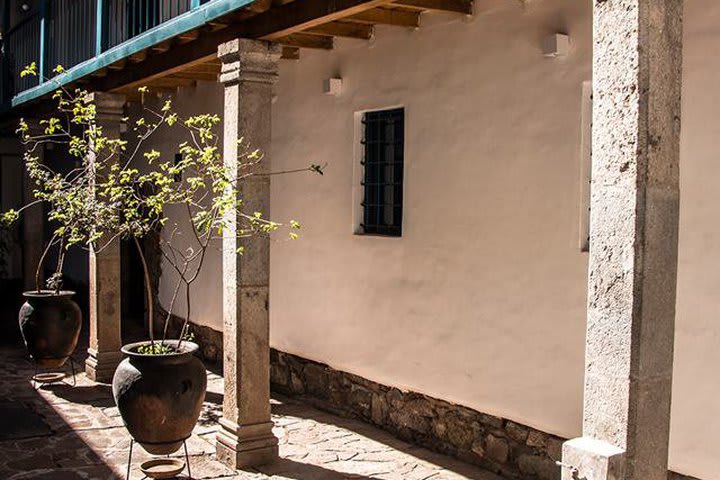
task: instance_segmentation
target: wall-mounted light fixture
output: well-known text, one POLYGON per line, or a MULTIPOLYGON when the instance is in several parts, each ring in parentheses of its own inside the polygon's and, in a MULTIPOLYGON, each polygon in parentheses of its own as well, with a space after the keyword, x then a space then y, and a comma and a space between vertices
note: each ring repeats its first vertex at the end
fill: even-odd
POLYGON ((342 86, 342 78, 330 78, 325 80, 324 79, 323 93, 327 95, 338 96, 341 94, 342 86))
POLYGON ((553 58, 567 55, 570 49, 569 36, 561 33, 557 33, 544 38, 543 44, 543 53, 545 57, 553 58))

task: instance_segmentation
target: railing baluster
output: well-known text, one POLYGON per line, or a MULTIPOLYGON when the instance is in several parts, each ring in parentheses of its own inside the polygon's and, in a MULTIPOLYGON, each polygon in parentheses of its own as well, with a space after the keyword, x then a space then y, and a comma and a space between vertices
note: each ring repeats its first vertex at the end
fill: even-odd
POLYGON ((46 33, 47 0, 40 0, 40 5, 39 46, 38 71, 38 75, 39 83, 43 83, 45 74, 45 55, 46 33))
POLYGON ((105 0, 97 0, 96 11, 96 17, 95 22, 96 26, 95 39, 95 55, 100 55, 103 50, 103 30, 104 18, 105 0))

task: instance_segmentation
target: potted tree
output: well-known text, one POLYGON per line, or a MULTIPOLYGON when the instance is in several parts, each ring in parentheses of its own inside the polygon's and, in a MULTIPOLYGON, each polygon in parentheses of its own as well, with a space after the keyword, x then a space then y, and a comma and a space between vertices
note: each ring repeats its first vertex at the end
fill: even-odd
MULTIPOLYGON (((224 233, 229 218, 240 219, 233 234, 241 238, 256 235, 269 235, 284 227, 290 240, 297 238, 300 225, 292 220, 284 224, 271 221, 260 212, 246 212, 241 193, 243 182, 257 174, 254 167, 263 160, 262 154, 242 141, 238 143, 238 168, 230 172, 223 163, 217 129, 221 122, 217 115, 204 114, 183 118, 175 112, 169 99, 152 109, 143 102, 144 115, 132 122, 132 140, 108 139, 95 122, 95 108, 82 89, 71 92, 59 88, 55 95, 60 115, 43 121, 44 131, 33 135, 25 123, 21 122, 20 133, 25 146, 28 171, 38 187, 35 193, 38 201, 50 204, 49 219, 58 222, 54 240, 61 252, 55 274, 51 278, 53 290, 43 294, 53 298, 67 298, 60 289, 62 278, 62 254, 73 245, 100 251, 117 238, 130 239, 136 246, 143 269, 149 320, 148 340, 123 346, 125 357, 113 377, 113 394, 124 422, 133 438, 151 454, 166 454, 176 451, 191 432, 199 416, 206 387, 205 368, 195 354, 198 348, 188 331, 192 312, 191 288, 205 265, 208 251, 224 233), (177 278, 159 339, 154 336, 155 312, 148 263, 140 243, 145 236, 160 229, 164 231, 160 239, 160 253, 177 278), (62 176, 47 171, 32 154, 35 147, 49 141, 64 143, 80 165, 68 175, 62 176), (161 129, 180 129, 185 138, 177 147, 183 158, 178 163, 154 149, 145 149, 146 142, 161 129), (178 339, 167 338, 168 325, 181 292, 185 295, 185 320, 178 339), (142 161, 143 169, 137 168, 137 161, 142 161)), ((270 174, 305 172, 323 173, 323 167, 312 165, 306 168, 270 174)), ((4 215, 6 221, 13 222, 21 212, 10 212, 4 215)), ((144 96, 148 89, 143 87, 138 90, 144 96)), ((35 74, 33 65, 26 72, 35 74)))
MULTIPOLYGON (((47 218, 54 227, 51 238, 47 243, 38 263, 35 278, 35 290, 24 292, 25 302, 19 312, 20 330, 29 353, 40 367, 56 368, 64 365, 77 346, 81 325, 81 311, 72 298, 74 292, 63 289, 63 271, 65 258, 69 249, 76 246, 92 246, 99 251, 108 244, 99 241, 105 228, 110 227, 114 219, 107 216, 109 204, 94 200, 93 183, 94 164, 91 158, 96 158, 100 164, 124 148, 123 141, 103 139, 96 130, 94 106, 85 101, 83 95, 73 95, 60 88, 54 96, 58 103, 56 115, 40 121, 36 129, 22 119, 17 130, 24 148, 23 156, 28 176, 34 184, 34 201, 17 210, 10 210, 2 214, 0 220, 6 227, 17 221, 24 210, 36 204, 44 204, 47 209, 47 218), (49 143, 67 148, 68 171, 56 171, 40 162, 38 150, 49 143), (52 249, 57 249, 54 272, 43 282, 44 265, 52 249)), ((36 66, 33 62, 21 72, 21 76, 36 75, 36 66)), ((62 73, 61 66, 55 70, 62 73)))

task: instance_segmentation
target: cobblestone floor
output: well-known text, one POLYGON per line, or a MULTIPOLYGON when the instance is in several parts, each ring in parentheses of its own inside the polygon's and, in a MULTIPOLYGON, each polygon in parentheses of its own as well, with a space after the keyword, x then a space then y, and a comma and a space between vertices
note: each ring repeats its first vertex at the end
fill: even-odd
MULTIPOLYGON (((124 479, 130 439, 113 402, 110 387, 89 381, 83 373, 79 374, 77 386, 53 385, 35 390, 29 381, 34 368, 21 348, 0 347, 0 480, 31 479, 35 480, 124 479)), ((293 400, 274 397, 272 407, 275 432, 280 442, 280 460, 256 470, 236 472, 219 463, 214 457, 214 434, 222 407, 222 377, 209 372, 208 392, 200 420, 188 444, 193 479, 249 479, 337 480, 350 479, 366 480, 385 479, 431 480, 449 479, 501 480, 495 476, 455 460, 400 441, 386 433, 363 423, 334 416, 293 400)), ((136 466, 150 457, 137 446, 133 454, 132 479, 144 477, 136 466)))

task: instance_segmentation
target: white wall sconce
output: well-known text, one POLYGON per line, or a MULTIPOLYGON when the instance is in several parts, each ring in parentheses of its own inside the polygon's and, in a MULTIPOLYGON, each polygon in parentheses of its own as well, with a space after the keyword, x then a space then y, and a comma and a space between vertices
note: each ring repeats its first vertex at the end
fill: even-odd
POLYGON ((543 44, 543 53, 545 57, 552 58, 564 56, 568 55, 570 49, 569 36, 565 34, 558 33, 545 37, 543 44))
POLYGON ((330 78, 325 80, 324 79, 323 89, 323 93, 326 95, 338 96, 341 94, 342 86, 342 78, 330 78))

